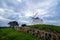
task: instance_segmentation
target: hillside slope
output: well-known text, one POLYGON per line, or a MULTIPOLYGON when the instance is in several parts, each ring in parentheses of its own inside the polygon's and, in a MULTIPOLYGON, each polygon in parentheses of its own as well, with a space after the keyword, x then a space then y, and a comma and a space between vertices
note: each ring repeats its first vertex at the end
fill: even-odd
POLYGON ((51 25, 45 24, 37 24, 35 25, 28 25, 28 27, 34 28, 42 30, 50 31, 59 33, 60 35, 60 26, 51 25))
POLYGON ((12 28, 1 28, 0 31, 0 40, 41 40, 41 39, 33 36, 29 34, 19 31, 17 31, 12 28))

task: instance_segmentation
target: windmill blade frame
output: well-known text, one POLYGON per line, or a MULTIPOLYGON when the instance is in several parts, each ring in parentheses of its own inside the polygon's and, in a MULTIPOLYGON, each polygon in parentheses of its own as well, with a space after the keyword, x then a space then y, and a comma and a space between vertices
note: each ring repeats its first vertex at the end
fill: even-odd
POLYGON ((41 19, 38 17, 37 16, 38 12, 34 13, 33 11, 33 16, 30 17, 32 21, 33 24, 36 24, 43 23, 43 19, 41 19), (38 21, 39 21, 39 22, 38 23, 38 21))
POLYGON ((33 11, 33 17, 34 17, 39 13, 34 13, 33 11))

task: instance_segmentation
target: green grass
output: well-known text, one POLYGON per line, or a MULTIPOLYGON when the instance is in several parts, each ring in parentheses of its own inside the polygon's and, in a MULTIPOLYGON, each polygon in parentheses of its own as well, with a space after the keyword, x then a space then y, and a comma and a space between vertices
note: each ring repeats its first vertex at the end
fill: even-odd
POLYGON ((21 31, 17 31, 12 28, 1 28, 0 31, 0 40, 42 40, 40 38, 34 37, 34 36, 27 33, 25 33, 21 31))
POLYGON ((36 28, 41 30, 45 30, 49 29, 51 31, 57 31, 55 32, 60 33, 60 26, 51 25, 45 24, 38 24, 34 25, 30 25, 27 27, 36 28))
MULTIPOLYGON (((24 32, 15 30, 16 29, 10 28, 0 28, 0 40, 43 40, 40 38, 38 38, 34 36, 24 32)), ((28 25, 28 27, 35 28, 42 30, 47 30, 48 29, 52 31, 55 31, 60 34, 60 26, 51 25, 43 24, 38 24, 36 25, 28 25)))

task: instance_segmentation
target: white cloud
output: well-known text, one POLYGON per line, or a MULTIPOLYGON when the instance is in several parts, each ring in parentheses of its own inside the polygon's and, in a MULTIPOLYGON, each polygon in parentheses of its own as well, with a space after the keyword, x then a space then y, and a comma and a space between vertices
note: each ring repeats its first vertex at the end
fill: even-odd
MULTIPOLYGON (((33 16, 33 12, 36 13, 38 12, 37 16, 40 17, 50 17, 54 16, 55 11, 54 13, 55 7, 57 4, 57 0, 36 0, 38 1, 34 0, 5 0, 7 1, 3 0, 2 3, 3 7, 1 8, 0 9, 0 16, 3 16, 1 17, 0 18, 4 20, 4 19, 13 20, 19 20, 17 21, 21 20, 20 21, 28 22, 26 18, 30 18, 28 17, 33 16)), ((0 4, 1 4, 1 3, 0 2, 0 4)))
MULTIPOLYGON (((46 0, 35 4, 33 0, 32 1, 30 0, 25 0, 27 5, 27 10, 24 10, 28 12, 26 12, 27 16, 31 16, 33 15, 29 15, 33 12, 31 11, 38 12, 40 16, 41 15, 47 15, 47 12, 49 12, 50 8, 54 9, 51 7, 55 7, 53 6, 57 4, 56 0, 46 0), (28 10, 30 11, 27 11, 28 10), (35 10, 36 11, 34 11, 34 10, 35 10)), ((49 13, 49 15, 50 15, 50 14, 49 13)))
POLYGON ((0 20, 6 20, 4 21, 8 20, 6 21, 12 21, 12 20, 4 18, 5 17, 0 16, 0 20))
POLYGON ((21 2, 23 0, 18 0, 16 1, 21 2))
POLYGON ((0 8, 0 12, 4 12, 4 9, 0 8))

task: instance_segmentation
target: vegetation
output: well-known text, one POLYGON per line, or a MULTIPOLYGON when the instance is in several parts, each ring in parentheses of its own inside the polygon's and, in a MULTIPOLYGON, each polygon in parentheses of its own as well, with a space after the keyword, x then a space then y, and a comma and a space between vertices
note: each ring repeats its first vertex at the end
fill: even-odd
POLYGON ((60 26, 51 25, 45 24, 37 24, 35 25, 28 25, 28 27, 35 28, 42 30, 51 31, 55 32, 60 33, 60 26))
POLYGON ((18 22, 17 21, 13 21, 8 23, 10 26, 11 27, 15 28, 13 27, 15 26, 19 26, 18 22))
POLYGON ((12 28, 0 28, 0 40, 41 40, 41 39, 33 36, 29 34, 25 33, 21 31, 18 31, 12 28))
POLYGON ((23 24, 21 25, 22 27, 27 26, 26 24, 23 24))
MULTIPOLYGON (((20 31, 14 30, 16 29, 5 27, 7 28, 3 27, 5 28, 0 28, 0 40, 42 40, 42 38, 39 38, 27 33, 23 32, 19 30, 20 31)), ((54 32, 55 31, 60 34, 60 26, 51 25, 43 24, 38 24, 34 25, 29 25, 26 27, 36 28, 42 30, 51 31, 54 32), (48 29, 49 29, 50 30, 48 30, 48 29)))

